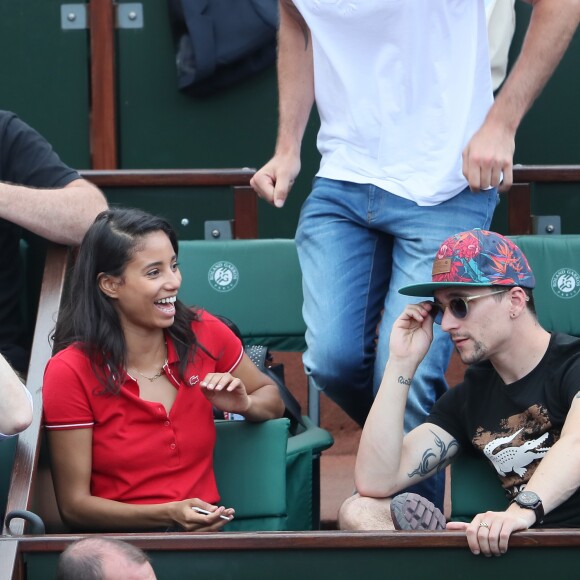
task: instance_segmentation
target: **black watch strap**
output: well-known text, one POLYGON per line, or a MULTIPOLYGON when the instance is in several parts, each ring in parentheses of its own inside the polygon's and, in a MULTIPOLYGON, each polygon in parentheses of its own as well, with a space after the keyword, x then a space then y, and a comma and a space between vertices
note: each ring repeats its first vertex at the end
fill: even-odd
POLYGON ((533 492, 524 490, 517 495, 511 502, 516 504, 523 509, 529 509, 533 511, 536 517, 535 525, 541 524, 544 517, 544 510, 542 502, 538 495, 533 492))

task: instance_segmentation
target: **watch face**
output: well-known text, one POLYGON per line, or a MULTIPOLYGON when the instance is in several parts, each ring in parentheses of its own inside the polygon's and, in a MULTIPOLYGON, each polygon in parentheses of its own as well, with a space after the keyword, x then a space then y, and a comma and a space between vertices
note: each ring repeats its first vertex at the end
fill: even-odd
POLYGON ((517 499, 518 504, 528 506, 532 506, 539 502, 539 497, 533 492, 529 492, 523 491, 518 494, 517 499))

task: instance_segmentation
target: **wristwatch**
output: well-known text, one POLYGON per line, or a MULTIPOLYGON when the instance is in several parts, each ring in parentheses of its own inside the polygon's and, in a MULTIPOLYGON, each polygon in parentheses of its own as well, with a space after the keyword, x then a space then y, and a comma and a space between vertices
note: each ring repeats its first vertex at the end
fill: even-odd
POLYGON ((544 510, 542 502, 538 495, 531 491, 522 491, 511 501, 516 503, 519 507, 526 509, 530 509, 534 511, 536 518, 535 524, 541 524, 544 516, 544 510))

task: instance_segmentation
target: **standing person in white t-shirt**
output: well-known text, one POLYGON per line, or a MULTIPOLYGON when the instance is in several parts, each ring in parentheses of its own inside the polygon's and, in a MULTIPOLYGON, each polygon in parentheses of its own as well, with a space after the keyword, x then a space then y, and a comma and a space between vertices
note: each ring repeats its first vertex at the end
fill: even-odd
MULTIPOLYGON (((296 236, 303 277, 307 348, 303 363, 312 381, 362 426, 365 420, 388 358, 389 333, 395 318, 408 301, 396 289, 431 274, 431 259, 442 239, 468 228, 488 229, 498 198, 497 190, 503 173, 504 186, 511 186, 515 130, 558 63, 578 25, 580 6, 579 0, 530 0, 535 7, 519 60, 493 103, 484 0, 280 0, 280 26, 278 42, 279 124, 275 155, 254 177, 251 183, 260 197, 281 208, 300 169, 300 145, 314 100, 322 121, 317 144, 323 158, 310 195, 303 206, 296 236)), ((451 351, 451 341, 440 331, 412 385, 405 417, 406 432, 423 421, 436 398, 447 389, 444 377, 451 351)), ((419 492, 441 507, 443 495, 443 476, 429 479, 419 492)))
POLYGON ((509 51, 515 30, 516 21, 515 6, 515 0, 485 0, 485 5, 488 34, 490 64, 492 79, 492 87, 495 92, 500 87, 506 76, 509 58, 509 51))
POLYGON ((21 382, 17 375, 2 355, 0 355, 0 441, 9 436, 19 433, 28 427, 32 420, 32 405, 30 393, 21 382))

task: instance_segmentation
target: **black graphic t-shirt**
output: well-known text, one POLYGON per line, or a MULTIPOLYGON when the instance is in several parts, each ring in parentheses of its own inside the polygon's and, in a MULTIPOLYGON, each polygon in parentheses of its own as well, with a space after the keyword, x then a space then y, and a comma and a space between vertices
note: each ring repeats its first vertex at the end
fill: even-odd
MULTIPOLYGON (((485 456, 495 469, 510 500, 525 487, 543 457, 558 440, 572 402, 580 390, 580 339, 556 332, 551 338, 547 352, 536 368, 526 376, 512 384, 506 385, 488 361, 469 366, 463 383, 445 393, 434 406, 426 422, 436 424, 457 439, 463 452, 473 451, 485 456)), ((545 516, 542 527, 580 527, 580 491, 576 491, 568 500, 545 516)))

